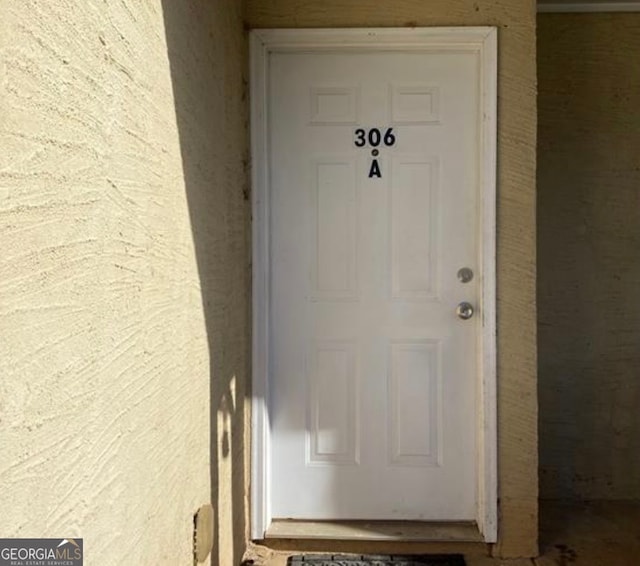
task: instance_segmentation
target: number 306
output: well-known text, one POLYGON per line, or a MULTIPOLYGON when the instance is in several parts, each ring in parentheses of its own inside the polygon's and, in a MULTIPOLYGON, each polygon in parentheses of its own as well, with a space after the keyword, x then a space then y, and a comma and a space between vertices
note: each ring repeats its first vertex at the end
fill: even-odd
POLYGON ((367 144, 372 147, 377 147, 382 143, 388 147, 394 146, 396 139, 393 133, 393 128, 388 128, 383 136, 379 128, 372 128, 367 131, 364 129, 359 129, 355 130, 355 147, 363 147, 367 144))

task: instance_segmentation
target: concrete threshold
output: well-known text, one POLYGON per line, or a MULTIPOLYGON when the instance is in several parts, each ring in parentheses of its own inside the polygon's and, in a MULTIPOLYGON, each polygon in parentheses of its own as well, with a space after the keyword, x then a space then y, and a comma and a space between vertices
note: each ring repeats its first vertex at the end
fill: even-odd
POLYGON ((375 541, 436 542, 482 542, 482 537, 475 522, 421 522, 389 521, 322 521, 274 520, 266 532, 266 539, 315 539, 375 541))

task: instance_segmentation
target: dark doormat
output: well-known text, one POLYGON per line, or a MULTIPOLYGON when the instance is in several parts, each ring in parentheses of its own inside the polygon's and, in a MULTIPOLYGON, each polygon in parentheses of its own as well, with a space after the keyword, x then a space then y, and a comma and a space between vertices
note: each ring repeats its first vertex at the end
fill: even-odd
POLYGON ((290 556, 287 564, 290 566, 465 566, 465 562, 463 556, 458 554, 446 555, 429 555, 409 556, 387 555, 365 555, 355 556, 333 555, 309 555, 290 556))

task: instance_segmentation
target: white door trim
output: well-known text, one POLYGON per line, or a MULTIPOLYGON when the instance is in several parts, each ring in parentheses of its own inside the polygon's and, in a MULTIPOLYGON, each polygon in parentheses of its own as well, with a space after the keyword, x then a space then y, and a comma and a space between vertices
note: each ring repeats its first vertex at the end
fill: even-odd
POLYGON ((490 27, 463 27, 459 28, 414 28, 253 30, 250 39, 251 71, 251 109, 253 252, 252 437, 251 486, 251 535, 253 539, 263 539, 272 519, 269 489, 270 428, 268 410, 269 342, 270 316, 268 305, 270 275, 269 176, 268 166, 267 105, 269 55, 273 52, 314 50, 403 51, 423 52, 438 50, 474 52, 479 53, 481 92, 481 135, 482 143, 480 164, 482 243, 480 248, 483 292, 480 374, 478 378, 479 391, 477 411, 478 451, 476 460, 478 484, 477 520, 478 528, 486 542, 495 542, 497 538, 497 485, 496 320, 495 278, 496 264, 496 183, 497 69, 497 29, 490 27))

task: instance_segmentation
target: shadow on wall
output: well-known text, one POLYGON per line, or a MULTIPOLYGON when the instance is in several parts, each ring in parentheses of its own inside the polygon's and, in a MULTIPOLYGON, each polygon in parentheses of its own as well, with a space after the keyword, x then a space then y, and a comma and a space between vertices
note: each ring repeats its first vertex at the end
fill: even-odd
POLYGON ((212 502, 216 518, 212 564, 239 564, 245 549, 248 525, 245 492, 245 395, 248 391, 250 298, 249 190, 247 169, 248 157, 247 129, 246 38, 242 25, 242 3, 229 0, 176 2, 172 0, 162 0, 183 166, 183 171, 200 280, 207 335, 210 372, 211 434, 210 450, 212 502))
POLYGON ((640 86, 636 60, 628 55, 640 50, 640 14, 542 15, 538 20, 539 120, 538 145, 538 298, 541 497, 548 499, 640 499, 640 383, 638 379, 640 328, 640 264, 638 260, 640 211, 640 86))

